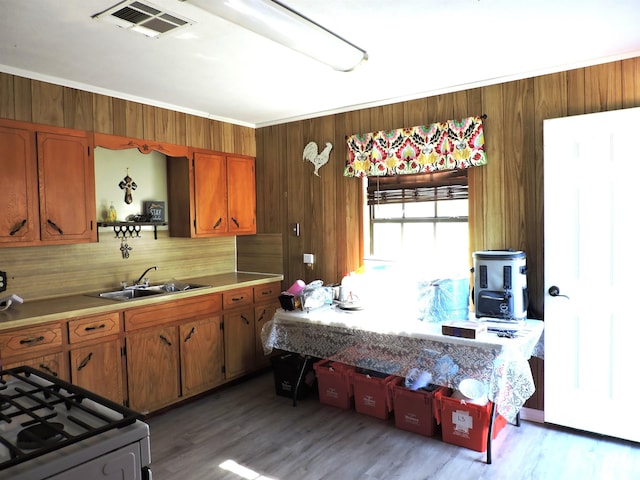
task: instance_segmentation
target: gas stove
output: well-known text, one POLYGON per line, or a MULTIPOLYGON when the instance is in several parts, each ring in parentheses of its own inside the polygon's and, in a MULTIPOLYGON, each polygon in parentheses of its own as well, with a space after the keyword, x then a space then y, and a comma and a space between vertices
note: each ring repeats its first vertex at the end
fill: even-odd
POLYGON ((112 478, 131 480, 151 480, 150 459, 149 426, 141 421, 142 415, 104 398, 30 367, 23 366, 0 372, 0 478, 10 478, 14 480, 64 480, 112 478))

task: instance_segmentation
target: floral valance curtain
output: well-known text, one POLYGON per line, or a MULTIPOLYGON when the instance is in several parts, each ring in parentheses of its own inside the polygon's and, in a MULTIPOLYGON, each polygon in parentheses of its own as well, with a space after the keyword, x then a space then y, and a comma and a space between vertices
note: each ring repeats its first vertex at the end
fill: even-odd
POLYGON ((484 142, 482 116, 476 116, 459 120, 455 120, 394 130, 352 135, 347 138, 347 161, 343 176, 351 177, 384 176, 433 172, 442 170, 461 169, 487 164, 484 142))

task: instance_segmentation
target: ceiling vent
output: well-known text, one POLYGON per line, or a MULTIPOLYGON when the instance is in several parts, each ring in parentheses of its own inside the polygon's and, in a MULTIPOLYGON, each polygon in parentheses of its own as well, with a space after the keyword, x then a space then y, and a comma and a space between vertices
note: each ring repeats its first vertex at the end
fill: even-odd
POLYGON ((93 15, 92 18, 116 25, 122 28, 131 30, 155 38, 178 29, 192 24, 193 22, 173 13, 164 11, 148 2, 144 2, 131 0, 127 0, 116 5, 100 13, 93 15))

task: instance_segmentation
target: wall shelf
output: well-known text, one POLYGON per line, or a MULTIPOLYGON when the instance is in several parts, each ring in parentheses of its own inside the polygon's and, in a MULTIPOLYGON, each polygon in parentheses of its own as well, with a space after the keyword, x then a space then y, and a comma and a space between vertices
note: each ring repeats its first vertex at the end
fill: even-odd
POLYGON ((139 237, 143 226, 153 226, 154 237, 157 241, 157 226, 166 226, 167 222, 142 222, 126 221, 124 222, 97 222, 98 227, 111 227, 115 234, 116 238, 126 239, 127 238, 139 237))

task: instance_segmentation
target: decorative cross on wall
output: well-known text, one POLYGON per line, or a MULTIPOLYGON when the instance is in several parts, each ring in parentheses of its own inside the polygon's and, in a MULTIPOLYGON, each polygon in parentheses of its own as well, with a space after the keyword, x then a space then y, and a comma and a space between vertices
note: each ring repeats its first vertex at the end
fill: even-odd
POLYGON ((132 249, 124 239, 121 242, 120 250, 122 255, 123 259, 128 259, 130 255, 130 253, 129 253, 132 249))
POLYGON ((119 187, 125 191, 125 195, 124 200, 126 204, 131 204, 133 200, 132 197, 132 191, 136 189, 137 185, 129 175, 129 170, 127 167, 127 174, 121 182, 120 180, 119 187))

